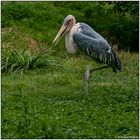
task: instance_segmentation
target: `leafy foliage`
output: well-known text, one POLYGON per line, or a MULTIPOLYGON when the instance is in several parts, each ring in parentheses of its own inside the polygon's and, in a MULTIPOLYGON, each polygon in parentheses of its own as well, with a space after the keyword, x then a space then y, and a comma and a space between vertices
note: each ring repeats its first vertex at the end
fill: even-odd
POLYGON ((113 8, 115 12, 120 12, 118 13, 122 14, 128 13, 135 14, 138 16, 139 12, 139 5, 138 1, 136 2, 131 1, 127 2, 123 1, 117 1, 113 3, 113 8))
POLYGON ((26 49, 28 48, 21 50, 23 49, 18 50, 13 48, 2 48, 2 58, 1 62, 2 66, 1 67, 2 72, 19 72, 23 73, 24 71, 33 69, 38 68, 46 67, 51 66, 52 66, 56 67, 61 65, 57 64, 56 64, 55 60, 51 59, 50 59, 49 55, 50 51, 45 51, 42 53, 43 52, 35 53, 31 53, 31 52, 26 49))
MULTIPOLYGON (((68 15, 68 14, 72 14, 76 17, 77 21, 81 22, 80 21, 88 23, 91 26, 106 38, 107 38, 112 45, 115 41, 115 43, 118 44, 121 49, 128 51, 138 51, 139 33, 139 12, 138 8, 139 6, 139 2, 137 1, 113 2, 76 2, 72 1, 74 2, 2 2, 2 27, 7 27, 11 26, 16 23, 36 30, 44 32, 44 31, 53 32, 57 31, 60 26, 60 24, 62 24, 64 17, 68 15), (115 37, 112 37, 112 33, 113 35, 115 37), (56 29, 54 30, 51 29, 56 29), (113 38, 118 38, 116 39, 113 38)), ((47 40, 49 44, 50 44, 50 40, 47 40)))

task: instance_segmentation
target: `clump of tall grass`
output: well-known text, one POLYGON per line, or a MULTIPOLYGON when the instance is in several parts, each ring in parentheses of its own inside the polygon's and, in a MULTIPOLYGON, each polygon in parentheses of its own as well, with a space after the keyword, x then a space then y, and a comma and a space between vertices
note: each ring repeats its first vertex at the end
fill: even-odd
POLYGON ((1 71, 4 72, 20 72, 22 73, 26 71, 26 70, 30 70, 38 68, 49 67, 49 66, 56 67, 61 66, 60 64, 56 64, 58 63, 50 56, 50 52, 53 50, 48 50, 42 51, 35 53, 30 53, 32 52, 28 50, 28 48, 18 50, 10 47, 6 47, 1 49, 2 60, 1 63, 1 71))

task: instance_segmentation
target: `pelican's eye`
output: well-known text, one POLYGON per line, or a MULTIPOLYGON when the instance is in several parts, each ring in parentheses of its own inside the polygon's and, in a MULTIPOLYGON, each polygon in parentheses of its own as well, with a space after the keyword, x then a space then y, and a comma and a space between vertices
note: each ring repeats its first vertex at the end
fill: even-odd
POLYGON ((71 20, 72 19, 67 19, 64 21, 64 25, 66 25, 66 26, 70 24, 71 20))
POLYGON ((68 26, 69 25, 72 23, 73 19, 69 19, 67 22, 68 26))

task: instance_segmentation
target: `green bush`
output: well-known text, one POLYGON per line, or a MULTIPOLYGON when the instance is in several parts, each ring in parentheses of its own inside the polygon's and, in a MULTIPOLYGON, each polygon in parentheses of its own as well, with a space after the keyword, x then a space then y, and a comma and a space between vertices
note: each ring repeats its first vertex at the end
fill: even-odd
POLYGON ((50 50, 42 52, 34 53, 32 53, 26 49, 22 49, 18 50, 13 48, 8 47, 6 48, 2 48, 2 53, 1 68, 2 72, 20 72, 22 73, 26 71, 27 70, 31 70, 37 68, 48 67, 50 66, 57 67, 62 65, 57 64, 55 60, 54 60, 49 56, 50 50))

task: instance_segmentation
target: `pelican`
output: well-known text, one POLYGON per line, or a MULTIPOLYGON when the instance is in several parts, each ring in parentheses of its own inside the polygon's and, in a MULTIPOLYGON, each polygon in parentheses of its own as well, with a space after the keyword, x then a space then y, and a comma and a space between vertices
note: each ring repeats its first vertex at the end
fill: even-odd
POLYGON ((111 67, 116 74, 117 70, 121 71, 122 67, 121 61, 120 61, 115 52, 109 44, 104 38, 88 25, 85 23, 76 23, 76 20, 74 16, 72 15, 68 15, 64 20, 63 24, 56 36, 53 42, 54 45, 56 45, 65 34, 65 42, 66 48, 68 53, 73 54, 75 54, 77 49, 77 48, 81 50, 80 51, 97 61, 106 65, 92 70, 88 64, 85 74, 86 92, 86 96, 88 93, 88 83, 90 75, 93 71, 97 71, 97 70, 106 68, 111 67))

